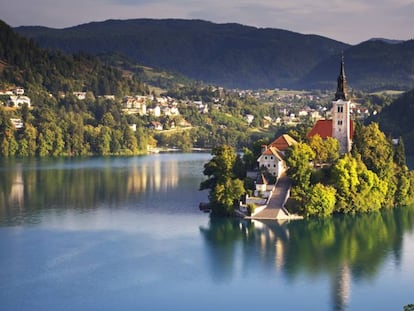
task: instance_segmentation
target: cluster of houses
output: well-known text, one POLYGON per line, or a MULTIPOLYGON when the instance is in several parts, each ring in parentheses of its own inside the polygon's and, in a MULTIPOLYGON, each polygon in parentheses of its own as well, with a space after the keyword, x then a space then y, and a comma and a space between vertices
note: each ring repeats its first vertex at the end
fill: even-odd
POLYGON ((176 116, 180 115, 178 108, 178 102, 174 99, 170 97, 162 96, 164 97, 155 97, 152 95, 138 95, 136 96, 127 96, 123 98, 122 103, 122 107, 124 112, 128 114, 138 114, 141 116, 147 115, 151 115, 155 117, 168 116, 176 116))
POLYGON ((31 99, 27 96, 24 95, 25 90, 19 87, 12 90, 6 90, 0 91, 0 95, 7 96, 8 98, 6 102, 3 105, 14 108, 19 108, 26 104, 30 109, 31 105, 31 99))

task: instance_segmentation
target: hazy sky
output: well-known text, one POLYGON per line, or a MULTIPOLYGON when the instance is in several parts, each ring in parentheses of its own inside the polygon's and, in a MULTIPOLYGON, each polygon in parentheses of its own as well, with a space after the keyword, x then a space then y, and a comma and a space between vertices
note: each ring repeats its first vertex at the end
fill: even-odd
POLYGON ((13 27, 23 25, 40 25, 58 28, 72 26, 92 21, 100 21, 108 19, 151 18, 172 18, 201 19, 220 23, 235 22, 251 26, 277 28, 285 29, 307 34, 317 34, 348 43, 355 44, 373 37, 383 37, 393 39, 414 39, 414 0, 287 0, 283 1, 265 0, 117 0, 0 0, 0 18, 13 27))

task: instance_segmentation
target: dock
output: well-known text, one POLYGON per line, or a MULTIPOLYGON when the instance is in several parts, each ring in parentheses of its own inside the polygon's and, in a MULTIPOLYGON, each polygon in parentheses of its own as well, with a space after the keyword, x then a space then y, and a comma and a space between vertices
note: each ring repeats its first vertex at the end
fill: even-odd
POLYGON ((302 219, 303 217, 298 215, 289 213, 284 206, 290 194, 291 182, 288 176, 284 174, 279 178, 270 198, 269 199, 265 208, 257 213, 245 218, 260 220, 281 220, 302 219))

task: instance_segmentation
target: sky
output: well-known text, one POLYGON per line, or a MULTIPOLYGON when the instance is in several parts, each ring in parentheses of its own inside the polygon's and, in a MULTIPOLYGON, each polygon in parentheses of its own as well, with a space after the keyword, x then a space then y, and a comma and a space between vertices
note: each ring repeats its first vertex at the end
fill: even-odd
POLYGON ((379 38, 406 40, 414 38, 414 0, 287 0, 281 1, 267 0, 115 0, 0 0, 0 19, 4 21, 13 27, 24 25, 38 25, 56 28, 61 28, 73 26, 93 21, 101 21, 109 19, 154 18, 169 18, 200 19, 220 23, 238 23, 258 27, 276 28, 289 30, 305 34, 317 34, 346 43, 355 44, 374 37, 379 38))

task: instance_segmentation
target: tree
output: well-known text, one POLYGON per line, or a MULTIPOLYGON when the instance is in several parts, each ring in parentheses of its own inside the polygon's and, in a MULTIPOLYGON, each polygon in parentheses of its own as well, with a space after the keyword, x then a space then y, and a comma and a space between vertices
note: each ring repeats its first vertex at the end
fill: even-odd
POLYGON ((292 146, 286 150, 286 161, 288 168, 288 174, 292 179, 293 183, 297 196, 303 201, 310 186, 310 181, 312 173, 312 169, 311 162, 314 158, 315 154, 311 147, 305 143, 299 143, 292 146))
POLYGON ((340 150, 339 142, 336 138, 329 137, 324 140, 317 134, 311 137, 309 141, 310 146, 315 153, 315 163, 322 164, 326 163, 329 164, 333 164, 339 157, 339 148, 340 150))
POLYGON ((245 192, 243 181, 239 179, 226 178, 226 179, 216 185, 211 191, 209 196, 210 202, 212 205, 212 211, 214 215, 227 216, 233 214, 235 204, 241 197, 245 192))
POLYGON ((236 154, 233 148, 229 146, 225 145, 221 145, 212 149, 213 158, 208 162, 204 165, 204 169, 203 174, 209 177, 204 181, 200 185, 200 190, 213 189, 219 183, 223 183, 225 180, 233 177, 233 166, 235 162, 236 158, 236 154))
POLYGON ((387 192, 385 206, 394 206, 394 201, 395 193, 397 189, 397 185, 395 179, 395 174, 394 151, 391 142, 379 128, 378 123, 372 123, 367 126, 357 126, 355 130, 355 134, 353 142, 353 148, 352 153, 355 155, 360 154, 362 162, 366 165, 367 168, 377 174, 377 176, 388 184, 388 188, 387 192))
POLYGON ((387 182, 381 179, 373 171, 369 170, 359 157, 353 157, 349 154, 347 154, 336 163, 332 170, 333 184, 337 191, 337 198, 336 211, 344 213, 369 212, 378 210, 382 207, 386 205, 386 196, 388 192, 389 186, 387 182))
POLYGON ((400 136, 397 144, 395 147, 394 157, 394 161, 398 166, 403 167, 401 166, 406 166, 406 161, 405 148, 403 140, 401 136, 400 136))
POLYGON ((329 186, 325 186, 320 183, 318 183, 311 187, 304 210, 304 214, 307 216, 320 216, 325 217, 329 216, 333 213, 335 206, 336 200, 335 196, 336 192, 335 188, 329 186))
POLYGON ((246 169, 252 170, 253 169, 257 167, 257 158, 256 158, 251 150, 245 147, 243 149, 243 161, 245 164, 246 169))
POLYGON ((386 138, 385 134, 381 132, 377 123, 371 123, 371 125, 355 127, 356 134, 353 140, 353 154, 359 153, 362 160, 368 168, 377 174, 381 178, 389 178, 393 172, 393 149, 390 141, 386 138))
POLYGON ((322 139, 320 135, 316 134, 309 139, 309 146, 311 147, 315 154, 315 160, 314 158, 315 163, 317 163, 321 164, 325 162, 326 162, 327 156, 327 151, 324 145, 323 139, 322 139))
POLYGON ((345 213, 350 212, 354 210, 354 206, 353 201, 357 194, 357 187, 359 184, 357 169, 357 162, 351 155, 347 154, 342 158, 333 166, 332 171, 333 184, 337 191, 337 204, 336 211, 345 213))
POLYGON ((36 154, 37 142, 36 144, 37 130, 31 125, 26 123, 22 137, 19 142, 19 150, 18 154, 21 156, 35 156, 36 154))
POLYGON ((100 128, 98 136, 96 138, 97 146, 99 155, 109 155, 110 153, 111 132, 111 129, 107 127, 104 126, 100 127, 100 128))
POLYGON ((331 137, 327 137, 325 141, 324 140, 324 145, 327 151, 327 155, 326 162, 330 164, 333 164, 339 159, 340 155, 339 153, 340 147, 339 141, 336 139, 331 137))
POLYGON ((236 154, 233 148, 226 145, 220 145, 222 146, 215 147, 212 152, 213 158, 205 164, 203 173, 209 178, 200 184, 200 190, 210 189, 209 198, 212 209, 212 214, 224 216, 232 215, 233 213, 235 202, 237 202, 245 192, 243 181, 235 176, 235 167, 238 163, 236 154))

